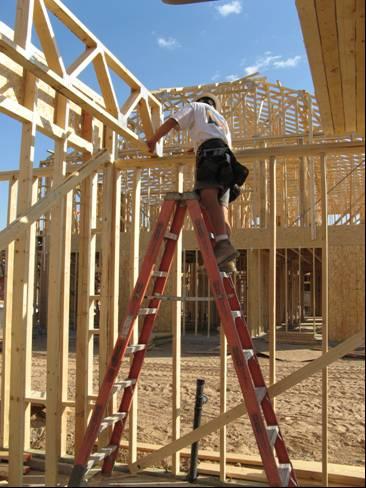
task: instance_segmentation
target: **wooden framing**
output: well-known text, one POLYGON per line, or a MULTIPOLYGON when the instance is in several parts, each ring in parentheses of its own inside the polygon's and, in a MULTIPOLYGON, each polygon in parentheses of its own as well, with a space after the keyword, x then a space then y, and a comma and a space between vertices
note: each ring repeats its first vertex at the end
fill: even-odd
MULTIPOLYGON (((9 483, 21 487, 23 450, 30 447, 30 408, 35 402, 47 406, 45 468, 47 485, 57 484, 59 459, 66 454, 67 415, 74 417, 75 451, 79 446, 96 393, 95 388, 103 376, 110 352, 118 334, 118 316, 139 271, 139 255, 143 253, 165 192, 184 191, 192 188, 194 159, 183 151, 191 146, 187 134, 172 133, 159 145, 157 157, 150 157, 144 143, 161 121, 203 91, 213 91, 219 98, 233 134, 233 150, 251 171, 242 196, 229 208, 233 242, 243 257, 242 286, 252 288, 241 300, 253 334, 269 332, 270 356, 270 393, 272 398, 317 372, 322 371, 323 445, 322 473, 324 486, 328 484, 328 365, 360 344, 364 338, 357 320, 365 309, 361 290, 349 301, 358 314, 346 331, 334 331, 333 325, 338 294, 332 279, 332 263, 349 254, 361 263, 364 246, 364 142, 361 131, 363 114, 359 110, 362 84, 360 51, 364 35, 360 21, 356 20, 356 51, 350 58, 351 28, 350 6, 354 4, 361 19, 364 8, 358 0, 334 2, 297 0, 300 17, 305 29, 314 29, 310 20, 321 12, 318 26, 333 36, 335 27, 326 23, 326 15, 339 25, 341 73, 333 73, 335 57, 329 56, 314 75, 319 102, 308 93, 273 84, 260 76, 205 86, 164 89, 152 93, 58 0, 17 0, 15 31, 0 21, 0 111, 22 123, 19 170, 0 172, 0 181, 9 181, 8 226, 0 232, 0 250, 6 250, 7 259, 1 402, 1 445, 10 450, 9 483), (322 316, 323 356, 283 380, 276 381, 276 345, 281 333, 301 328, 304 314, 303 274, 311 274, 312 339, 319 333, 314 317, 322 316), (47 301, 41 305, 47 328, 47 384, 44 392, 31 390, 33 309, 37 252, 36 238, 48 243, 47 301), (52 14, 85 45, 85 51, 66 66, 60 54, 52 24, 52 14), (69 349, 71 288, 76 294, 76 395, 69 395, 69 349), (36 169, 33 150, 38 131, 54 139, 55 153, 36 169), (100 95, 77 78, 91 64, 100 85, 100 95), (128 96, 122 101, 113 80, 116 75, 128 88, 128 96), (351 75, 355 69, 359 75, 348 106, 342 101, 353 83, 351 75), (69 276, 72 254, 77 255, 76 289, 69 276), (42 50, 35 49, 30 40, 33 26, 39 38, 42 50), (335 89, 327 100, 322 82, 326 82, 335 89), (343 343, 328 351, 329 340, 347 339, 343 343), (128 279, 120 280, 120 270, 129 272, 128 279)), ((201 334, 199 317, 208 316, 206 333, 213 336, 216 317, 209 300, 178 302, 159 318, 158 330, 172 333, 172 422, 171 443, 137 462, 138 395, 131 411, 128 460, 132 472, 171 456, 173 473, 180 473, 181 450, 205 435, 220 429, 220 479, 226 480, 226 425, 245 413, 243 404, 226 411, 227 349, 225 338, 221 336, 220 409, 217 417, 190 434, 181 435, 181 331, 201 334), (188 310, 194 312, 191 324, 185 322, 188 310)), ((180 240, 170 288, 173 295, 189 298, 203 290, 206 297, 210 297, 203 272, 198 273, 199 263, 191 228, 188 223, 180 240), (189 267, 190 295, 182 286, 182 275, 189 267)), ((317 63, 324 56, 317 43, 325 33, 314 31, 314 40, 307 46, 311 63, 317 63)), ((361 265, 356 276, 345 276, 349 283, 362 282, 361 265)), ((108 412, 115 411, 115 400, 110 401, 108 412)))
POLYGON ((364 56, 364 42, 365 38, 364 15, 365 3, 361 0, 295 0, 300 20, 319 105, 324 129, 327 134, 335 134, 356 133, 364 136, 365 130, 364 93, 365 89, 364 56))

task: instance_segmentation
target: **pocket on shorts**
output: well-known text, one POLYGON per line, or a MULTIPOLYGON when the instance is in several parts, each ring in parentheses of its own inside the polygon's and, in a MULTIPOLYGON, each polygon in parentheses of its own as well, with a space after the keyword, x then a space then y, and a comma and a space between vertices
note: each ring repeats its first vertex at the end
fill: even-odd
POLYGON ((218 166, 217 161, 213 158, 204 158, 198 162, 196 177, 197 181, 213 183, 218 183, 218 166))

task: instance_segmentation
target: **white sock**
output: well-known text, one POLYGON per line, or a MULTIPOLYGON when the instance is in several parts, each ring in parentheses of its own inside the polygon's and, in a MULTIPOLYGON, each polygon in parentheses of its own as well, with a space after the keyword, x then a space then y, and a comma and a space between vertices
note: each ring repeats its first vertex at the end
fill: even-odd
POLYGON ((219 234, 221 235, 216 235, 215 237, 215 241, 218 242, 224 240, 228 240, 229 238, 227 234, 219 234))

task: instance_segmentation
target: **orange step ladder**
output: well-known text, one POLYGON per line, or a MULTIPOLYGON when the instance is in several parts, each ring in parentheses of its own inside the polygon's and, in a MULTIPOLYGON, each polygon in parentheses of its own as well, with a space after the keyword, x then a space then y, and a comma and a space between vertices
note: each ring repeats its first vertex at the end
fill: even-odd
POLYGON ((298 486, 295 473, 287 451, 254 349, 248 328, 240 308, 240 304, 230 275, 219 271, 214 255, 207 225, 196 193, 167 193, 141 266, 140 273, 129 301, 127 311, 91 416, 68 483, 69 488, 81 486, 87 474, 97 462, 102 462, 102 473, 110 474, 113 468, 133 397, 135 386, 138 381, 153 328, 154 322, 158 312, 175 252, 178 238, 182 229, 187 209, 192 221, 222 325, 226 336, 244 400, 263 463, 264 470, 270 486, 278 487, 282 486, 287 487, 298 486), (118 412, 104 418, 106 408, 112 394, 122 389, 123 392, 118 412), (98 436, 108 427, 113 427, 109 443, 106 447, 100 448, 98 452, 92 452, 98 436), (123 360, 127 354, 132 354, 133 358, 127 379, 120 381, 117 377, 123 360), (137 344, 130 344, 133 329, 140 314, 145 316, 137 344), (164 246, 159 266, 155 267, 162 246, 164 246), (147 288, 152 284, 152 294, 146 298, 147 288), (142 307, 143 299, 148 299, 147 307, 142 307))

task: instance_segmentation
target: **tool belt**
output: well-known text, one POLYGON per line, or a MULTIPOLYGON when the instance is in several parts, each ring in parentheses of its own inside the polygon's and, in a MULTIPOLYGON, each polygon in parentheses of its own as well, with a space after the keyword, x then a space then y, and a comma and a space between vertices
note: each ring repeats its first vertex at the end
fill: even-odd
POLYGON ((228 146, 222 139, 208 139, 198 148, 196 162, 197 180, 216 180, 225 188, 230 188, 230 202, 234 200, 240 195, 241 191, 240 187, 242 187, 249 174, 248 168, 240 163, 228 146))

